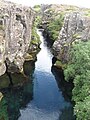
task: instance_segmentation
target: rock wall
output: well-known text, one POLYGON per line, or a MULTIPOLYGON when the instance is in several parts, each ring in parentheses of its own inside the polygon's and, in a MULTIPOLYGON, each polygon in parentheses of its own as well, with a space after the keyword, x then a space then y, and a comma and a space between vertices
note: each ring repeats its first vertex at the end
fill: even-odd
POLYGON ((90 18, 84 16, 83 13, 75 12, 68 14, 65 16, 64 24, 61 30, 57 41, 55 41, 53 46, 54 54, 55 56, 63 62, 67 62, 69 59, 69 51, 73 44, 74 44, 80 41, 86 41, 90 40, 90 18))
POLYGON ((0 0, 0 76, 4 74, 6 70, 6 68, 5 61, 7 64, 9 73, 10 72, 17 72, 23 70, 23 64, 25 60, 24 57, 28 50, 30 44, 31 38, 31 34, 32 24, 34 16, 34 12, 31 8, 27 7, 23 7, 22 5, 18 5, 10 2, 7 2, 0 0))

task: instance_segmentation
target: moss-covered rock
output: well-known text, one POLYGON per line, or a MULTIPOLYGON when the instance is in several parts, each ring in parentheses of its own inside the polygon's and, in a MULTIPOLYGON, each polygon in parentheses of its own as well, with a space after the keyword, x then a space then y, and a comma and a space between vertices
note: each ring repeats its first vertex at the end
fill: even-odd
POLYGON ((2 25, 0 25, 0 30, 4 30, 4 26, 2 25))
POLYGON ((36 25, 37 27, 36 21, 34 21, 34 24, 32 28, 32 32, 31 36, 32 34, 31 39, 30 46, 28 52, 28 53, 37 52, 38 50, 39 48, 40 50, 40 45, 41 43, 39 35, 37 34, 37 30, 36 25))
POLYGON ((64 69, 66 66, 66 64, 61 62, 60 60, 57 60, 55 64, 53 65, 55 66, 59 68, 60 68, 64 69))
POLYGON ((9 79, 7 75, 8 74, 3 74, 5 75, 0 76, 0 89, 8 87, 10 83, 9 79))
POLYGON ((5 73, 4 75, 0 76, 0 89, 7 88, 11 86, 11 84, 13 84, 13 87, 20 86, 22 86, 24 82, 27 82, 25 81, 29 78, 23 73, 10 73, 10 76, 12 80, 12 83, 11 82, 9 76, 5 73))
POLYGON ((33 56, 28 53, 27 53, 24 55, 25 61, 32 61, 33 60, 33 56))

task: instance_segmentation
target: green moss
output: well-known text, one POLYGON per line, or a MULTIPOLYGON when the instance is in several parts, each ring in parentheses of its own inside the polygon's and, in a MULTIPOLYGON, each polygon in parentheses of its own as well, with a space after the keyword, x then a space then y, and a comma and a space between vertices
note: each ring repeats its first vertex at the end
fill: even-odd
POLYGON ((35 45, 36 47, 37 48, 38 48, 41 42, 40 39, 39 35, 37 33, 36 26, 33 26, 32 31, 31 41, 31 45, 35 45))
POLYGON ((81 35, 77 33, 73 35, 73 39, 80 39, 81 37, 81 35))
POLYGON ((41 11, 41 9, 40 5, 36 5, 33 7, 34 11, 39 12, 41 11))
POLYGON ((90 13, 86 13, 85 15, 89 17, 90 17, 90 13))
POLYGON ((4 30, 4 29, 3 25, 0 25, 0 30, 4 30))
POLYGON ((25 81, 27 79, 26 76, 25 76, 21 73, 15 73, 11 74, 11 75, 14 86, 22 85, 25 81))
POLYGON ((35 19, 34 26, 39 27, 37 26, 41 25, 42 20, 41 22, 41 16, 39 14, 35 19))
POLYGON ((35 37, 35 39, 31 41, 31 45, 32 44, 37 46, 40 42, 40 40, 35 37))
POLYGON ((33 56, 27 53, 24 57, 26 62, 27 61, 33 60, 33 56))
MULTIPOLYGON (((13 73, 12 75, 11 73, 12 81, 15 87, 16 86, 21 85, 26 79, 26 77, 21 73, 13 73)), ((4 75, 0 76, 0 89, 6 88, 9 87, 10 82, 9 78, 6 73, 4 75)))
POLYGON ((67 6, 69 7, 65 9, 66 13, 67 11, 70 12, 75 11, 76 8, 73 6, 67 6))
POLYGON ((5 75, 0 76, 0 89, 8 87, 10 82, 9 83, 9 79, 7 75, 8 74, 3 74, 5 75))
POLYGON ((89 9, 85 11, 85 15, 89 17, 90 17, 90 9, 89 9))
POLYGON ((57 60, 55 64, 55 66, 56 66, 63 69, 66 67, 66 64, 63 63, 59 60, 57 60))

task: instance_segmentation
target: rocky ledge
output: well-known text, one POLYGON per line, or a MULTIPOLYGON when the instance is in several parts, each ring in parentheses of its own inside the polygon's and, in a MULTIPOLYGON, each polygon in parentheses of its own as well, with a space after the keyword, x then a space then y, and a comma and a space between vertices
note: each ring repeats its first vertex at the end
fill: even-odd
POLYGON ((63 62, 64 62, 64 63, 69 61, 69 51, 73 44, 78 43, 80 41, 86 41, 90 40, 90 18, 85 16, 83 13, 77 12, 74 12, 67 14, 65 17, 63 26, 59 34, 58 40, 55 41, 53 47, 55 57, 56 57, 63 62))
POLYGON ((22 5, 18 5, 10 2, 6 2, 2 0, 0 0, 0 76, 3 75, 6 71, 6 67, 8 67, 8 71, 12 73, 17 72, 19 72, 23 70, 23 64, 25 60, 24 56, 27 56, 24 54, 26 54, 29 48, 31 39, 31 34, 32 24, 34 16, 34 11, 29 7, 23 7, 22 5))

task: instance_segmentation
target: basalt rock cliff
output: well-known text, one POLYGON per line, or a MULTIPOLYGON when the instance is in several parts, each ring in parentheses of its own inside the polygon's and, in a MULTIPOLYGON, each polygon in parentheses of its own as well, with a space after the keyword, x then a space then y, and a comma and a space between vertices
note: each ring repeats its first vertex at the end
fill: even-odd
POLYGON ((27 52, 28 51, 31 39, 31 34, 32 24, 34 17, 34 11, 29 7, 23 7, 22 5, 18 5, 10 2, 6 2, 2 0, 0 0, 0 76, 4 74, 6 71, 6 66, 7 68, 8 66, 8 71, 13 73, 14 72, 22 71, 23 69, 23 64, 25 60, 25 58, 24 57, 27 52), (7 63, 7 66, 6 65, 7 63))
POLYGON ((65 17, 63 26, 59 34, 58 40, 55 41, 53 46, 54 54, 57 58, 63 62, 68 62, 69 60, 69 51, 73 44, 78 43, 80 41, 86 41, 90 40, 90 18, 85 16, 83 13, 77 12, 74 12, 67 14, 65 17))

